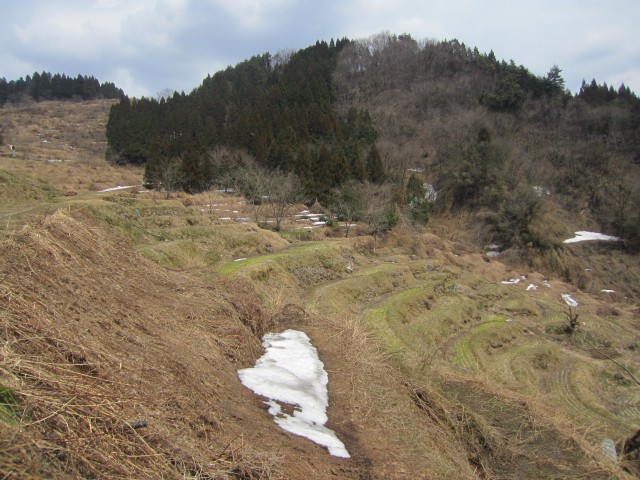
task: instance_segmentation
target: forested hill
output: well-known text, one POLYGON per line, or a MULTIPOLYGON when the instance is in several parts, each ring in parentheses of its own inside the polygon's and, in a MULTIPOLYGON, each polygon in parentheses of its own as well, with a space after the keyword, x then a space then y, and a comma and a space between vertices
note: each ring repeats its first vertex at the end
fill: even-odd
POLYGON ((125 97, 124 91, 111 82, 100 82, 92 76, 80 75, 73 77, 58 73, 54 74, 44 71, 40 73, 36 72, 31 76, 27 75, 26 77, 8 81, 4 78, 0 78, 0 107, 8 102, 18 102, 25 97, 32 98, 37 101, 50 100, 69 100, 75 98, 86 100, 90 100, 98 98, 113 99, 125 97))
POLYGON ((539 191, 553 195, 554 206, 570 214, 583 213, 606 230, 636 240, 639 232, 637 215, 640 153, 640 99, 627 87, 586 82, 575 96, 566 90, 560 68, 553 65, 545 76, 535 76, 527 68, 466 46, 456 40, 418 42, 409 36, 383 33, 363 40, 320 41, 304 50, 259 55, 207 78, 193 92, 159 100, 124 98, 112 108, 107 129, 110 161, 146 164, 146 179, 157 184, 170 166, 177 173, 181 187, 188 191, 199 191, 228 180, 228 173, 249 155, 264 167, 297 173, 309 198, 329 199, 332 189, 351 179, 362 182, 395 184, 399 204, 406 196, 408 171, 435 186, 439 196, 431 208, 436 211, 464 209, 477 213, 486 211, 481 238, 496 238, 505 244, 544 244, 530 227, 545 209, 539 191))
POLYGON ((254 57, 205 79, 201 86, 188 95, 180 94, 159 102, 149 99, 123 100, 112 108, 107 130, 110 160, 147 164, 147 177, 152 180, 155 172, 168 162, 180 161, 184 175, 183 186, 188 191, 200 191, 218 179, 219 172, 208 153, 221 145, 234 149, 248 151, 262 166, 296 172, 303 181, 309 193, 320 194, 352 177, 361 180, 382 181, 384 174, 380 157, 375 149, 377 134, 370 116, 362 109, 352 109, 342 115, 337 107, 332 78, 342 49, 351 42, 344 40, 329 43, 323 42, 295 53, 283 52, 273 56, 266 54, 254 57))

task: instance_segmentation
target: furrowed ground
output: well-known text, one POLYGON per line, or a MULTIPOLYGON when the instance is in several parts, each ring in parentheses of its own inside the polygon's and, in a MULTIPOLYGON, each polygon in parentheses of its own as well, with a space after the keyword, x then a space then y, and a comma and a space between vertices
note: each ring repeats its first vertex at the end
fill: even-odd
POLYGON ((579 257, 575 264, 612 271, 578 287, 527 268, 504 265, 457 241, 442 222, 423 232, 401 224, 373 250, 371 237, 325 237, 323 229, 304 230, 299 217, 291 217, 280 235, 253 224, 253 208, 237 196, 219 192, 165 197, 139 188, 98 193, 106 187, 141 184, 142 171, 106 165, 101 146, 107 104, 43 104, 5 111, 19 156, 0 156, 0 218, 2 222, 0 254, 0 319, 3 337, 0 364, 0 470, 4 478, 373 478, 631 478, 631 474, 602 454, 603 439, 621 440, 634 433, 640 422, 640 403, 637 298, 599 291, 606 286, 621 292, 616 253, 585 245, 567 247, 567 256, 579 257), (263 350, 259 341, 265 332, 297 328, 308 333, 329 373, 329 422, 353 457, 346 460, 329 456, 324 448, 280 430, 267 413, 267 406, 239 383, 237 369, 252 366, 263 350), (568 292, 578 301, 578 327, 573 334, 566 333, 568 307, 560 296, 568 292), (43 131, 58 131, 48 144, 42 141, 43 131))

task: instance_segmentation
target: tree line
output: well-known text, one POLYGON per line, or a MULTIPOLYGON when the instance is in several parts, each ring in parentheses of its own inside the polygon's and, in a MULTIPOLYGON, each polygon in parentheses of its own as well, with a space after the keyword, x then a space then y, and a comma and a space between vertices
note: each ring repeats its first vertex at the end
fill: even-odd
POLYGON ((321 42, 300 51, 258 55, 207 78, 191 94, 177 93, 166 99, 123 99, 112 107, 107 128, 108 149, 107 156, 111 162, 145 164, 147 181, 153 184, 159 172, 169 164, 180 164, 183 189, 190 192, 202 191, 216 181, 215 168, 208 153, 220 146, 246 151, 255 158, 257 164, 269 169, 295 173, 300 179, 309 198, 326 196, 331 189, 351 178, 379 183, 385 179, 382 160, 376 148, 377 131, 367 110, 351 108, 341 113, 335 107, 335 95, 332 76, 339 53, 349 41, 321 42))
POLYGON ((355 198, 353 184, 391 185, 393 201, 417 221, 426 222, 431 211, 468 210, 482 215, 482 239, 494 239, 506 246, 545 246, 544 234, 533 225, 547 212, 546 192, 550 191, 568 212, 589 212, 606 230, 640 242, 637 189, 640 158, 640 99, 624 84, 618 89, 592 81, 573 96, 566 88, 559 66, 553 65, 546 75, 538 76, 513 61, 498 60, 493 52, 483 53, 456 40, 417 41, 410 36, 384 33, 360 40, 320 41, 306 49, 258 55, 210 76, 189 94, 176 93, 168 97, 131 99, 124 97, 112 107, 107 128, 108 158, 111 162, 144 164, 147 183, 158 186, 167 181, 165 172, 173 172, 177 187, 193 193, 224 183, 224 171, 237 156, 249 155, 261 169, 296 175, 306 199, 339 205, 341 198, 355 198), (222 164, 215 157, 221 147, 238 153, 222 164), (428 190, 439 192, 426 202, 428 190))
POLYGON ((551 209, 567 210, 568 214, 586 216, 603 230, 624 238, 628 247, 640 248, 640 100, 626 85, 615 88, 592 80, 575 95, 567 91, 559 66, 553 65, 546 75, 538 76, 513 61, 498 60, 493 52, 483 53, 456 40, 434 41, 417 41, 407 35, 395 35, 384 32, 349 44, 339 56, 334 78, 337 99, 342 108, 368 108, 379 133, 378 149, 384 161, 387 179, 407 191, 409 170, 420 170, 420 176, 438 191, 437 199, 430 206, 435 213, 467 212, 472 214, 474 234, 481 245, 500 244, 503 248, 550 249, 549 230, 543 226, 551 209))
POLYGON ((50 100, 70 100, 75 98, 83 100, 90 100, 98 98, 115 99, 125 97, 124 91, 111 82, 100 83, 94 76, 78 75, 74 77, 59 73, 53 74, 44 71, 40 73, 36 72, 23 78, 8 81, 4 78, 0 78, 0 107, 8 102, 19 102, 23 97, 28 97, 37 101, 50 100))

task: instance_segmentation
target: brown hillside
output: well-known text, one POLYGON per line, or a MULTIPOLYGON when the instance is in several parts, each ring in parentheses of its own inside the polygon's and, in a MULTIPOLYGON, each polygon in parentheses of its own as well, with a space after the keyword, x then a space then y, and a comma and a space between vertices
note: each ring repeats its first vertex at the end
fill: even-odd
MULTIPOLYGON (((540 266, 490 260, 474 246, 476 233, 462 217, 435 217, 427 230, 403 222, 376 243, 366 235, 343 238, 339 229, 304 230, 298 216, 287 219, 280 235, 243 220, 254 212, 240 197, 216 192, 170 197, 130 191, 99 193, 89 189, 73 197, 58 196, 49 186, 67 187, 47 161, 2 158, 12 202, 0 203, 0 474, 3 478, 350 479, 445 479, 632 478, 622 467, 635 464, 611 462, 601 452, 602 440, 621 441, 634 433, 640 421, 638 312, 633 300, 637 286, 618 291, 619 285, 636 282, 633 271, 625 272, 626 256, 598 247, 577 244, 548 259, 566 267, 566 278, 544 275, 540 266), (279 430, 263 401, 240 384, 236 369, 252 366, 262 353, 261 334, 297 328, 309 334, 329 375, 329 425, 344 442, 352 459, 338 459, 310 441, 279 430), (571 312, 560 297, 570 292, 581 304, 571 312), (579 314, 575 333, 567 333, 568 315, 579 314), (615 293, 600 292, 622 271, 615 293)), ((69 163, 71 171, 105 175, 104 187, 116 185, 133 170, 84 166, 104 161, 91 156, 91 163, 69 163)))
POLYGON ((124 167, 114 168, 104 160, 106 145, 105 126, 113 100, 98 100, 85 102, 69 102, 53 101, 22 104, 1 108, 0 130, 5 143, 0 149, 0 168, 43 178, 62 190, 78 192, 103 189, 119 185, 140 185, 142 181, 142 169, 133 167, 124 167), (13 144, 16 148, 16 158, 12 156, 7 144, 13 144))
MULTIPOLYGON (((187 276, 157 266, 136 254, 127 241, 104 230, 85 215, 58 213, 24 230, 2 246, 2 320, 4 331, 2 383, 17 395, 16 419, 2 430, 3 457, 2 471, 12 479, 28 475, 115 478, 184 478, 189 475, 211 478, 233 477, 250 478, 400 478, 399 472, 428 471, 433 461, 449 463, 451 471, 465 472, 446 448, 430 459, 411 453, 400 424, 389 431, 385 415, 405 416, 415 409, 399 381, 356 330, 334 343, 322 339, 339 327, 328 325, 316 331, 315 322, 299 309, 284 308, 279 315, 267 316, 249 287, 240 280, 217 279, 213 284, 200 283, 187 276), (277 320, 278 328, 308 322, 311 336, 318 344, 339 392, 332 405, 336 430, 347 439, 353 460, 337 460, 309 441, 279 431, 266 413, 266 407, 238 382, 236 369, 251 366, 261 351, 259 335, 277 320), (353 396, 354 381, 364 380, 379 387, 378 397, 363 401, 353 396), (369 354, 359 362, 352 362, 350 353, 359 350, 369 354), (144 419, 149 425, 134 431, 126 425, 144 419), (361 422, 373 408, 383 417, 361 422)), ((434 447, 433 433, 449 444, 448 434, 427 421, 424 433, 413 432, 434 447)))

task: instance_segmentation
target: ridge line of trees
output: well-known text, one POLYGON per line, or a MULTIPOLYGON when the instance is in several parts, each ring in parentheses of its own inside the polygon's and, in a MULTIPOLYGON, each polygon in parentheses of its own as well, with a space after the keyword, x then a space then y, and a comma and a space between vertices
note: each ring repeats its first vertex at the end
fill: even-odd
MULTIPOLYGON (((470 210, 484 225, 477 234, 489 243, 526 248, 549 248, 546 234, 538 224, 548 211, 547 194, 569 212, 588 212, 591 219, 640 246, 640 217, 636 212, 640 157, 640 100, 626 85, 619 88, 585 82, 576 96, 567 91, 560 67, 554 65, 545 76, 535 76, 527 68, 468 47, 456 40, 418 42, 409 36, 384 33, 361 40, 319 41, 303 50, 260 54, 208 77, 189 94, 179 93, 154 99, 122 97, 111 109, 107 130, 107 158, 112 162, 145 165, 145 179, 150 185, 162 188, 164 170, 176 173, 176 187, 189 192, 199 192, 224 183, 225 173, 238 167, 241 155, 249 155, 261 169, 295 174, 309 202, 317 199, 326 204, 348 201, 359 190, 348 182, 378 185, 393 184, 393 201, 416 222, 425 223, 431 212, 470 210), (629 174, 615 182, 614 167, 629 174), (223 147, 229 154, 216 155, 223 147)), ((342 217, 354 216, 349 210, 342 217)))
POLYGON ((75 77, 57 73, 53 74, 43 71, 15 80, 7 81, 4 77, 0 78, 0 107, 8 102, 18 102, 26 96, 38 101, 51 100, 69 100, 73 99, 90 100, 99 98, 116 99, 125 97, 124 91, 111 82, 100 83, 95 77, 80 74, 75 77))

